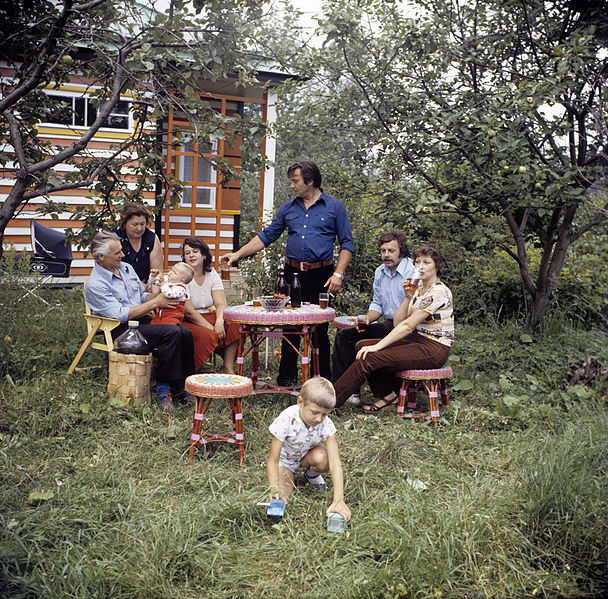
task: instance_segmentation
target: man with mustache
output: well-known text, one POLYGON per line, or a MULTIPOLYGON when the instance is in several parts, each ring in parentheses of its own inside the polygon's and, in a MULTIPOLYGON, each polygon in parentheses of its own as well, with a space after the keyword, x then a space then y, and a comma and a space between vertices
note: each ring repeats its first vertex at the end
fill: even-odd
MULTIPOLYGON (((373 287, 373 298, 368 310, 363 327, 353 327, 339 330, 335 338, 332 355, 332 381, 336 382, 354 361, 356 354, 355 344, 361 339, 384 338, 393 328, 393 319, 395 312, 405 298, 403 284, 406 278, 411 277, 415 270, 413 263, 409 257, 409 247, 405 233, 400 230, 394 229, 381 234, 378 240, 378 247, 383 263, 375 271, 373 287), (381 323, 379 320, 383 315, 385 319, 381 323)), ((358 394, 353 394, 346 402, 355 405, 360 405, 360 399, 358 394)))

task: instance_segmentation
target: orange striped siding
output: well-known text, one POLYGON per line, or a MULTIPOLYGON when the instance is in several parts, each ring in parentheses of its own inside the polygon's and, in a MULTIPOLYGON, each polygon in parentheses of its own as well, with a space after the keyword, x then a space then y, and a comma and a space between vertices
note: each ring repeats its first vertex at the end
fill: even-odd
MULTIPOLYGON (((240 181, 230 181, 225 189, 216 184, 216 205, 214 210, 193 208, 183 209, 164 209, 161 216, 161 240, 165 255, 165 265, 181 259, 181 243, 185 237, 196 235, 208 244, 215 259, 233 249, 234 225, 235 215, 239 214, 240 181)), ((29 230, 31 220, 35 219, 50 227, 62 229, 69 227, 77 229, 83 224, 79 221, 71 220, 64 217, 54 220, 46 216, 42 217, 33 212, 36 206, 44 201, 41 197, 30 201, 28 208, 10 222, 5 233, 5 243, 13 243, 21 250, 32 251, 29 230)), ((61 126, 42 125, 40 138, 57 146, 66 147, 72 145, 80 129, 66 130, 63 138, 61 126)), ((92 205, 91 190, 84 188, 64 191, 50 196, 67 202, 71 209, 86 205, 92 205)), ((241 136, 234 139, 230 145, 222 140, 218 144, 217 155, 222 156, 238 170, 241 165, 241 136)), ((93 263, 91 257, 85 251, 73 249, 73 259, 70 275, 89 275, 93 263)), ((179 121, 170 114, 164 123, 169 127, 167 155, 167 173, 175 173, 174 155, 185 155, 171 145, 172 127, 179 126, 186 127, 187 123, 179 121)), ((218 110, 227 116, 238 112, 227 106, 227 102, 254 102, 264 104, 266 100, 219 95, 215 98, 218 110)), ((90 141, 86 149, 106 151, 116 149, 121 140, 104 138, 109 133, 101 132, 96 140, 90 141)), ((143 193, 146 204, 153 205, 155 192, 151 190, 143 193)), ((11 191, 12 185, 0 183, 0 199, 11 191)), ((16 170, 2 169, 0 174, 5 180, 13 177, 16 170)), ((122 178, 123 183, 134 183, 138 177, 126 173, 122 178)), ((86 157, 79 156, 74 158, 75 163, 87 161, 86 157)), ((57 173, 63 174, 69 171, 58 164, 57 173)), ((12 70, 0 68, 0 73, 10 76, 12 70)), ((88 83, 74 77, 70 83, 88 83)))

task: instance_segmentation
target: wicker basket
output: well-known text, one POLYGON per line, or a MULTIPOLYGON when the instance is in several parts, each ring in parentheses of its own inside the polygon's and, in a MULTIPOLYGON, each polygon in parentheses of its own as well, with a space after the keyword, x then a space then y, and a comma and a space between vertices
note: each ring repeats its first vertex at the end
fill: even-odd
POLYGON ((152 354, 145 355, 123 354, 112 351, 109 355, 108 395, 119 399, 127 403, 132 402, 135 406, 150 402, 150 378, 152 359, 152 354))

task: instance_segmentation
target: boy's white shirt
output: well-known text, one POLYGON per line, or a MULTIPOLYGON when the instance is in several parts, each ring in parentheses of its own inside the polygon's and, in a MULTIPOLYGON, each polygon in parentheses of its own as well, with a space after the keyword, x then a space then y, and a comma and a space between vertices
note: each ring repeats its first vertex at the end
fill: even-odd
POLYGON ((302 420, 300 416, 300 406, 296 404, 285 409, 272 423, 269 427, 270 433, 282 442, 281 458, 290 461, 300 461, 312 448, 336 433, 336 427, 327 415, 318 425, 309 428, 302 420))

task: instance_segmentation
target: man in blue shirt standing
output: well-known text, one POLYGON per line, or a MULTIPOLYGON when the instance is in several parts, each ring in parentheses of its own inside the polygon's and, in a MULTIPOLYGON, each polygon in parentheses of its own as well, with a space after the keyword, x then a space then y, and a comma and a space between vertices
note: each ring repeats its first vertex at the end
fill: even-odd
MULTIPOLYGON (((334 343, 332 356, 333 374, 333 382, 337 381, 354 361, 356 356, 356 343, 362 339, 379 339, 385 337, 393 328, 393 318, 396 311, 406 297, 402 283, 416 271, 409 256, 409 248, 406 235, 403 231, 393 229, 380 235, 377 245, 383 262, 375 271, 373 286, 373 296, 365 320, 365 331, 354 327, 340 330, 337 334, 334 343), (383 315, 386 320, 378 322, 383 315)), ((358 394, 350 397, 346 402, 356 405, 360 403, 358 394)))
POLYGON ((129 320, 137 320, 143 323, 137 328, 147 341, 153 354, 157 357, 158 362, 156 391, 160 401, 168 408, 172 408, 171 389, 175 392, 183 391, 185 378, 194 372, 193 355, 194 351, 192 333, 187 327, 172 325, 150 325, 148 314, 157 308, 176 307, 178 300, 166 299, 162 293, 152 297, 145 293, 144 286, 131 265, 122 261, 123 255, 120 238, 113 232, 100 232, 94 238, 91 245, 91 253, 95 261, 95 266, 85 285, 85 298, 93 314, 117 319, 122 322, 112 333, 113 338, 125 331, 129 320))
MULTIPOLYGON (((290 180, 290 186, 296 197, 283 205, 269 226, 262 231, 236 252, 222 256, 222 262, 229 265, 238 260, 256 254, 273 242, 287 229, 285 278, 289 284, 297 271, 302 287, 302 300, 317 304, 320 292, 336 293, 340 290, 346 268, 352 256, 354 247, 352 235, 345 207, 340 201, 324 193, 321 187, 321 174, 317 165, 309 161, 298 161, 289 167, 287 174, 290 180), (336 237, 340 248, 337 265, 333 266, 334 245, 336 237)), ((297 353, 287 341, 283 340, 280 365, 277 383, 281 386, 291 386, 297 379, 297 353)), ((317 327, 320 367, 320 375, 331 380, 328 323, 317 327)), ((290 342, 299 347, 299 336, 290 336, 290 342)))

